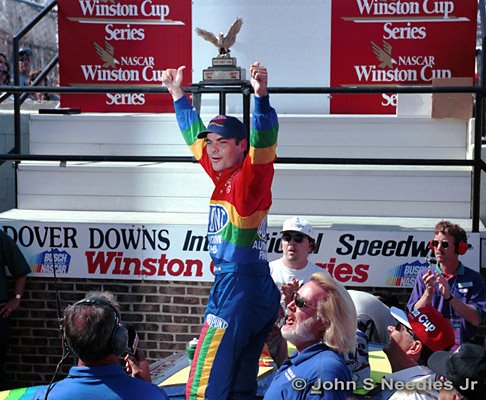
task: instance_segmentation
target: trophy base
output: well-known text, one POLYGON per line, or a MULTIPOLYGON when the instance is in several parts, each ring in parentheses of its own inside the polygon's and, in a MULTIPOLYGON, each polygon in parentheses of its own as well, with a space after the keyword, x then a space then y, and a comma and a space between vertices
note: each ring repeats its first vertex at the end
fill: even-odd
POLYGON ((236 81, 240 81, 245 80, 245 70, 239 67, 231 66, 225 66, 221 65, 216 67, 213 66, 203 70, 203 82, 224 81, 230 81, 228 82, 236 81))
POLYGON ((217 58, 212 58, 212 65, 213 67, 224 66, 230 66, 235 67, 237 66, 237 62, 236 58, 232 57, 215 57, 217 58))

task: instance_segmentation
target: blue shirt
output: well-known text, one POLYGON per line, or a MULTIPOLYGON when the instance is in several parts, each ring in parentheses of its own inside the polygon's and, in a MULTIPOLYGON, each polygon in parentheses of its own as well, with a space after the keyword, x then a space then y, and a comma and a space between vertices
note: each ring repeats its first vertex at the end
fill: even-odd
MULTIPOLYGON (((476 310, 482 322, 486 320, 486 288, 482 276, 478 273, 460 263, 459 264, 457 274, 448 280, 451 295, 459 299, 464 303, 473 306, 476 310)), ((476 331, 476 327, 454 313, 452 305, 445 301, 436 284, 435 292, 432 301, 432 306, 436 308, 445 317, 449 319, 457 317, 461 319, 461 338, 464 343, 474 338, 476 331)), ((415 284, 407 305, 408 309, 411 311, 416 303, 421 297, 425 290, 425 285, 422 278, 429 268, 424 268, 419 271, 416 279, 415 284)), ((438 265, 436 265, 436 271, 442 273, 438 265)))
MULTIPOLYGON (((167 400, 167 396, 163 390, 155 385, 138 378, 134 378, 126 374, 122 366, 117 364, 95 367, 70 367, 69 376, 54 384, 48 396, 48 400, 135 400, 155 400, 159 399, 163 400, 167 400)), ((33 395, 32 400, 44 400, 47 387, 43 386, 33 395)))
POLYGON ((348 368, 346 366, 343 356, 321 343, 317 343, 308 347, 299 353, 296 350, 282 365, 277 372, 265 395, 264 399, 269 400, 286 399, 284 400, 313 399, 338 400, 345 400, 351 396, 354 388, 348 368))

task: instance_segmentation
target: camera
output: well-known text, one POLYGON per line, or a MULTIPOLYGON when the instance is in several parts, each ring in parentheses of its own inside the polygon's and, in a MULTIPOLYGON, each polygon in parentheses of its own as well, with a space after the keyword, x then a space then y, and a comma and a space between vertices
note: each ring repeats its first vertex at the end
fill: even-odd
POLYGON ((128 340, 127 347, 126 351, 128 355, 135 357, 136 350, 138 345, 139 339, 137 332, 133 326, 131 325, 126 325, 127 330, 128 334, 128 340))

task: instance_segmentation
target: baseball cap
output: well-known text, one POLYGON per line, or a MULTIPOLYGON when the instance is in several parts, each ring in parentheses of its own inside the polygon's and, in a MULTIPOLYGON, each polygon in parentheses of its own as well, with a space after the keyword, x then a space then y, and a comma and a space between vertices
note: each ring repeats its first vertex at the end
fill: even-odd
POLYGON ((301 217, 292 217, 292 218, 285 220, 283 226, 281 233, 290 231, 295 232, 300 232, 312 239, 315 240, 314 235, 313 229, 309 222, 305 219, 301 217))
POLYGON ((439 351, 432 354, 428 361, 428 367, 438 374, 446 378, 451 382, 455 389, 469 399, 476 399, 483 398, 486 391, 486 347, 470 343, 466 343, 462 345, 453 353, 445 351, 439 351))
POLYGON ((210 120, 206 130, 199 133, 197 137, 200 139, 206 138, 208 133, 213 133, 217 134, 226 138, 232 138, 247 139, 247 132, 245 127, 242 122, 235 117, 223 115, 219 115, 210 120))
POLYGON ((23 48, 19 49, 19 57, 24 58, 29 58, 30 60, 31 54, 32 54, 30 49, 28 48, 23 48))
POLYGON ((414 310, 408 314, 396 307, 391 307, 390 312, 393 317, 408 328, 412 330, 417 338, 426 346, 433 351, 443 350, 449 348, 455 344, 455 335, 450 321, 444 317, 440 312, 430 305, 427 305, 417 310, 414 310))

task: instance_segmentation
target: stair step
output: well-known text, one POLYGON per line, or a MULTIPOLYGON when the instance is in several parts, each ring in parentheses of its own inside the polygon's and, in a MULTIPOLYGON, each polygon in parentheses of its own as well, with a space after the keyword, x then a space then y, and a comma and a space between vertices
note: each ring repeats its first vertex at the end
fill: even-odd
MULTIPOLYGON (((445 214, 450 218, 470 218, 471 167, 446 167, 315 165, 277 164, 272 190, 273 197, 272 214, 334 215, 398 217, 420 217, 442 218, 445 214), (445 187, 449 188, 447 197, 438 195, 445 187)), ((55 162, 23 162, 19 165, 18 182, 18 204, 20 209, 82 210, 93 211, 170 212, 192 213, 205 212, 213 186, 210 180, 196 163, 149 163, 69 162, 64 167, 55 162)))
MULTIPOLYGON (((469 150, 468 122, 449 119, 443 120, 421 117, 326 115, 299 115, 285 114, 279 116, 280 129, 279 134, 278 153, 279 157, 339 157, 465 159, 469 150)), ((151 156, 187 156, 189 153, 183 141, 173 114, 146 115, 142 114, 81 114, 79 115, 32 115, 30 130, 30 150, 32 154, 136 155, 151 156)), ((203 121, 208 121, 212 116, 202 115, 203 121)))

